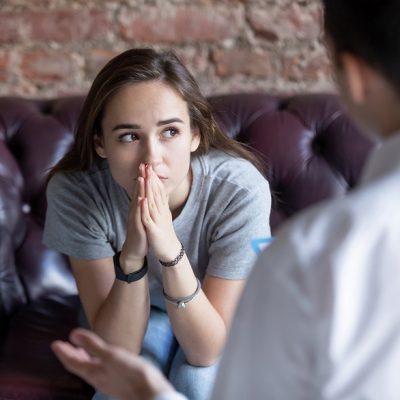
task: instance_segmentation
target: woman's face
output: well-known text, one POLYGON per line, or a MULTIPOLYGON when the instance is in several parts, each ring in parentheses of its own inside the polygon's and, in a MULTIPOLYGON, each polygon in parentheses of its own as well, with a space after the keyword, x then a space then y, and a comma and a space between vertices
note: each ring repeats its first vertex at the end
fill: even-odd
POLYGON ((96 151, 99 156, 107 159, 114 179, 131 195, 133 190, 134 184, 139 172, 139 164, 144 163, 151 164, 155 172, 162 182, 169 197, 186 198, 190 189, 190 153, 196 150, 200 142, 199 132, 191 130, 189 114, 187 104, 175 90, 163 82, 155 81, 149 81, 123 87, 112 97, 106 107, 102 124, 103 136, 96 138, 96 151))

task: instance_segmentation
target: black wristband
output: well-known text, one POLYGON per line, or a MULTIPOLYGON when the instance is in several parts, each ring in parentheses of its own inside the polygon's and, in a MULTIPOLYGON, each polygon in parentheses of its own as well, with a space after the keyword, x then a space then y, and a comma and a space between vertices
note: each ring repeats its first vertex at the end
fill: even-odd
POLYGON ((174 266, 179 263, 179 262, 183 257, 185 253, 185 250, 183 245, 181 242, 181 248, 179 254, 171 261, 164 262, 164 261, 159 260, 160 263, 165 267, 170 267, 174 266))
POLYGON ((129 283, 131 283, 140 280, 148 271, 147 259, 145 256, 143 266, 137 271, 127 274, 124 273, 120 265, 120 261, 119 260, 121 252, 117 252, 113 257, 114 268, 115 270, 116 279, 129 283))

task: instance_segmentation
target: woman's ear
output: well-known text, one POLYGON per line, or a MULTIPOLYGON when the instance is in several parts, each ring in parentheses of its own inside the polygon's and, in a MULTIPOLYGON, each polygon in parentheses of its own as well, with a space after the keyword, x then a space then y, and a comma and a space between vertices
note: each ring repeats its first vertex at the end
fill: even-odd
POLYGON ((342 77, 342 82, 346 87, 346 91, 351 98, 352 102, 356 104, 360 104, 364 103, 368 95, 368 89, 370 84, 371 74, 371 70, 367 64, 363 60, 356 56, 349 53, 343 53, 338 55, 340 64, 340 73, 342 77))
POLYGON ((198 128, 194 128, 192 131, 191 146, 191 152, 195 152, 198 148, 200 144, 201 139, 201 135, 199 130, 198 128))
POLYGON ((104 146, 104 142, 103 137, 100 137, 96 134, 94 137, 95 150, 99 157, 103 158, 107 158, 104 146))

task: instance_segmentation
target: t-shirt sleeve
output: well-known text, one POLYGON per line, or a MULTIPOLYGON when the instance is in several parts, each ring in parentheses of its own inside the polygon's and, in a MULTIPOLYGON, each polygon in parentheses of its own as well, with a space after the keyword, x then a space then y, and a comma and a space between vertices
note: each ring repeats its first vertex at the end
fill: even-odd
POLYGON ((217 277, 227 279, 245 279, 248 275, 255 263, 257 256, 257 252, 255 248, 256 243, 270 240, 271 234, 269 222, 271 207, 271 197, 268 182, 260 175, 258 180, 253 182, 250 188, 238 188, 228 197, 225 207, 219 216, 213 229, 213 233, 209 250, 209 262, 207 270, 207 274, 217 277))
POLYGON ((58 174, 51 178, 47 188, 47 208, 43 239, 44 244, 66 255, 84 259, 98 259, 112 256, 115 252, 112 247, 107 237, 107 220, 101 200, 100 196, 93 196, 89 185, 68 175, 58 174))

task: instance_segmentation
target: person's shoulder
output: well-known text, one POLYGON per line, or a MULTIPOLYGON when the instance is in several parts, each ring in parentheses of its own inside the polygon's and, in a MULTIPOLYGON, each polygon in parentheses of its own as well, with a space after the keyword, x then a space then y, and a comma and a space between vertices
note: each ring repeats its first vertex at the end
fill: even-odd
POLYGON ((259 185, 268 186, 268 182, 256 167, 249 161, 241 157, 229 154, 222 151, 213 149, 206 154, 200 156, 199 158, 203 168, 203 172, 206 176, 222 183, 233 184, 245 189, 252 190, 259 185))
MULTIPOLYGON (((379 182, 367 187, 360 187, 344 196, 326 200, 308 208, 292 217, 279 228, 271 245, 260 257, 260 262, 269 264, 274 259, 282 259, 281 265, 286 264, 288 268, 295 266, 299 267, 305 271, 318 263, 318 269, 333 262, 337 254, 351 255, 352 249, 368 234, 368 240, 374 240, 389 226, 385 222, 389 217, 382 214, 392 212, 394 204, 387 196, 388 182, 379 182)), ((364 253, 370 249, 363 249, 364 253)))
MULTIPOLYGON (((302 211, 293 217, 281 227, 277 236, 284 238, 301 247, 302 245, 315 243, 315 248, 324 246, 329 243, 332 245, 334 240, 339 240, 343 238, 339 231, 343 234, 353 226, 356 221, 360 216, 360 210, 354 202, 356 199, 345 196, 346 197, 325 200, 302 211)), ((311 251, 314 246, 310 246, 311 251)))
POLYGON ((100 181, 109 181, 111 178, 108 163, 97 163, 86 171, 59 172, 55 173, 49 180, 47 186, 47 190, 48 194, 67 190, 69 191, 86 190, 90 187, 97 186, 100 181))
POLYGON ((49 180, 47 186, 47 191, 51 191, 60 189, 65 188, 79 184, 82 179, 82 172, 81 171, 77 172, 58 172, 53 175, 49 180))
POLYGON ((352 228, 355 216, 348 201, 342 198, 323 202, 309 208, 292 217, 280 226, 270 244, 261 253, 249 278, 249 286, 253 292, 263 293, 269 284, 279 288, 286 296, 292 296, 305 307, 310 307, 310 299, 319 291, 314 289, 322 284, 328 285, 331 280, 331 275, 334 271, 333 265, 336 265, 342 245, 352 228))
POLYGON ((400 230, 400 217, 398 213, 397 199, 400 194, 400 189, 395 176, 389 176, 367 187, 360 187, 344 197, 322 202, 299 213, 279 228, 271 244, 261 253, 249 278, 248 287, 250 292, 264 294, 268 283, 280 288, 282 294, 294 296, 297 302, 318 314, 318 308, 327 304, 327 299, 335 295, 332 291, 340 290, 339 282, 365 282, 369 279, 376 280, 377 273, 383 272, 386 276, 394 276, 398 273, 397 252, 400 230))
POLYGON ((215 149, 211 149, 209 152, 200 156, 209 166, 215 168, 227 166, 235 166, 248 169, 257 171, 257 168, 249 161, 237 155, 231 154, 227 152, 220 150, 215 149))

